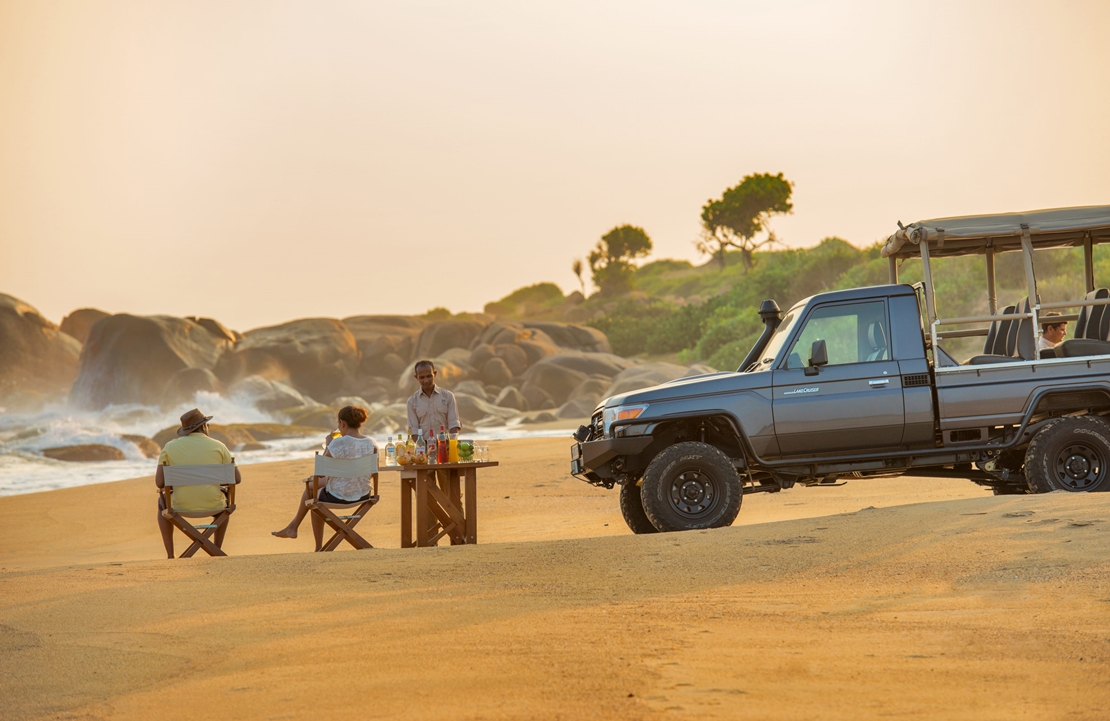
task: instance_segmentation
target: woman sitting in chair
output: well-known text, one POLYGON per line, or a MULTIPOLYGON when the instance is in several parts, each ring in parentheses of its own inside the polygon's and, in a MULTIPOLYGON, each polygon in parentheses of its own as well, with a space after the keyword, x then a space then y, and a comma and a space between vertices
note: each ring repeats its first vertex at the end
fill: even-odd
MULTIPOLYGON (((338 413, 338 436, 328 434, 324 455, 339 459, 356 459, 376 452, 376 445, 372 439, 361 434, 359 429, 368 417, 366 409, 358 406, 345 406, 338 413)), ((370 496, 369 476, 353 478, 327 478, 326 485, 319 491, 318 500, 327 503, 352 503, 364 501, 370 496)), ((306 504, 309 479, 305 479, 306 487, 297 506, 297 512, 288 526, 271 534, 280 538, 297 538, 298 528, 308 511, 306 504)), ((313 515, 314 532, 319 537, 323 530, 322 522, 313 515)))

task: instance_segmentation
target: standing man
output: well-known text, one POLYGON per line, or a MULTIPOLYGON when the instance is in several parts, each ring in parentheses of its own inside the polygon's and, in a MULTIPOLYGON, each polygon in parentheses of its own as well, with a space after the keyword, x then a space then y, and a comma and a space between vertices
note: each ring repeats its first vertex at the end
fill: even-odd
MULTIPOLYGON (((178 437, 166 443, 159 457, 155 480, 158 490, 165 487, 164 465, 183 465, 228 464, 234 462, 231 454, 223 442, 209 437, 208 423, 212 417, 206 416, 198 409, 192 409, 180 417, 181 426, 176 433, 178 437)), ((219 485, 175 487, 171 500, 174 511, 207 511, 227 507, 227 499, 219 485)), ((168 557, 174 559, 173 526, 170 521, 161 515, 165 505, 159 493, 158 510, 158 523, 168 557)), ((227 524, 217 529, 214 540, 216 546, 221 548, 227 524)), ((234 472, 237 483, 242 479, 237 466, 234 472)))
POLYGON ((1042 322, 1042 333, 1037 342, 1038 357, 1041 351, 1053 348, 1065 338, 1067 327, 1067 322, 1060 322, 1048 320, 1054 316, 1060 316, 1059 312, 1048 312, 1043 315, 1041 319, 1047 322, 1042 322))
POLYGON ((420 385, 420 389, 409 398, 407 404, 408 423, 415 433, 418 429, 423 430, 425 438, 431 437, 438 432, 442 425, 449 432, 458 432, 461 426, 458 417, 456 400, 452 392, 438 387, 435 383, 436 370, 431 360, 420 360, 414 366, 414 377, 420 385))

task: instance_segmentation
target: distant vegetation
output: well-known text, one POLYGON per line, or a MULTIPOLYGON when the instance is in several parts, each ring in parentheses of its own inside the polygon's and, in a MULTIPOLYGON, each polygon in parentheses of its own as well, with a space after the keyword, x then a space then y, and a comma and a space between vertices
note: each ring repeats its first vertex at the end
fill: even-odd
MULTIPOLYGON (((775 299, 784 313, 800 299, 826 291, 888 283, 888 262, 880 256, 880 242, 862 250, 837 237, 826 238, 813 248, 771 250, 778 240, 767 224, 770 216, 792 212, 792 183, 781 174, 750 174, 716 200, 708 200, 701 212, 702 237, 695 246, 712 261, 698 267, 686 261, 660 259, 636 268, 634 261, 650 254, 651 240, 642 228, 624 224, 603 235, 587 258, 597 292, 586 299, 581 259, 571 265, 582 289, 566 296, 551 282, 522 288, 485 307, 485 312, 504 318, 584 322, 606 333, 615 353, 624 356, 676 354, 682 362, 703 362, 719 369, 736 369, 763 329, 756 310, 763 299, 775 299)), ((983 314, 988 310, 984 258, 980 256, 934 260, 934 280, 940 317, 983 314)), ((1034 257, 1042 301, 1074 299, 1084 295, 1082 250, 1072 249, 1041 252, 1034 257)), ((999 308, 1027 296, 1020 252, 997 255, 996 272, 999 308)), ((975 337, 944 342, 944 348, 959 359, 981 351, 983 339, 975 337)), ((1100 286, 1110 285, 1110 246, 1095 247, 1096 280, 1100 286)), ((908 259, 900 268, 900 283, 921 281, 921 261, 908 259)))
MULTIPOLYGON (((784 312, 800 299, 830 290, 888 283, 887 260, 880 257, 880 244, 860 249, 839 238, 827 238, 813 248, 755 252, 751 269, 740 259, 741 251, 727 251, 723 270, 717 256, 703 266, 663 258, 633 270, 635 289, 616 298, 597 293, 582 302, 572 302, 553 284, 546 283, 523 288, 486 308, 506 317, 585 322, 607 333, 615 353, 626 356, 678 353, 683 362, 705 362, 718 369, 736 369, 762 330, 756 309, 764 298, 775 298, 784 312)), ((940 314, 950 316, 985 312, 987 307, 984 259, 976 257, 934 260, 934 278, 940 314)), ((1081 249, 1040 252, 1035 257, 1039 288, 1044 302, 1083 296, 1081 249)), ((996 268, 999 306, 1005 306, 1025 297, 1025 281, 1019 252, 997 255, 996 268)), ((1096 278, 1101 286, 1110 285, 1110 247, 1096 247, 1096 278)), ((982 338, 945 342, 945 348, 960 358, 972 354, 982 347, 982 338)), ((921 261, 908 260, 900 268, 900 282, 914 283, 921 280, 921 261)))

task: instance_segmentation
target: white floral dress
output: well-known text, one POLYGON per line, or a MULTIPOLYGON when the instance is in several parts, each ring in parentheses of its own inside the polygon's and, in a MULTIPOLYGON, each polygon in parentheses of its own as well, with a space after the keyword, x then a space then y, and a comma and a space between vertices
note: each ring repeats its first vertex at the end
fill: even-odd
MULTIPOLYGON (((338 459, 356 459, 374 452, 377 446, 370 437, 358 438, 350 436, 341 436, 332 440, 328 446, 328 450, 331 456, 338 459)), ((336 498, 353 501, 363 498, 370 493, 369 476, 347 478, 327 477, 326 486, 327 492, 336 498)))

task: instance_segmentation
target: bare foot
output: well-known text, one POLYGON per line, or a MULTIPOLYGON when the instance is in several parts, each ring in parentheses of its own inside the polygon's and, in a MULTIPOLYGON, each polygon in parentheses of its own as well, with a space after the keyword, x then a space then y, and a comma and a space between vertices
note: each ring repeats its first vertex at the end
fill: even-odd
POLYGON ((272 535, 279 538, 288 538, 293 539, 297 538, 297 529, 292 529, 286 528, 278 531, 273 531, 272 535))

